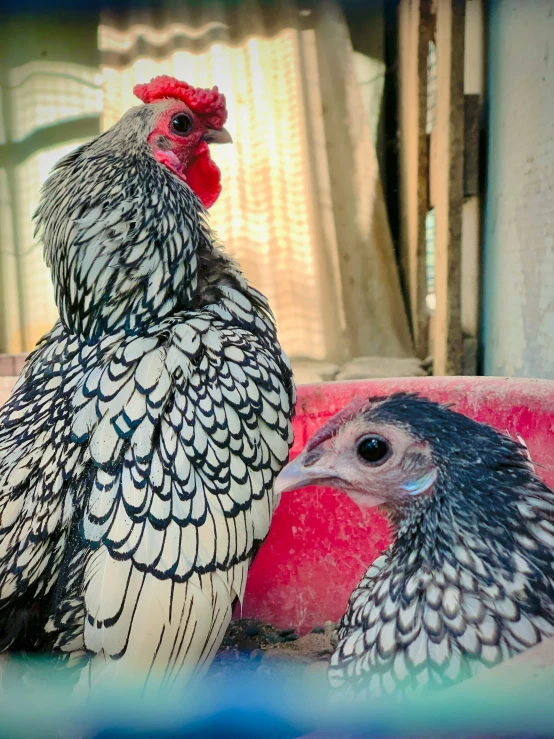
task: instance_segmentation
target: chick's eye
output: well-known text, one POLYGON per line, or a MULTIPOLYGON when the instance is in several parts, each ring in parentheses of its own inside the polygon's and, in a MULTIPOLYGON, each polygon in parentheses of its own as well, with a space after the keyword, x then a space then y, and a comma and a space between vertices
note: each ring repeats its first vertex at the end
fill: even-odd
POLYGON ((186 135, 191 131, 192 127, 192 123, 191 119, 187 114, 183 113, 179 113, 172 118, 171 124, 171 128, 173 132, 179 135, 186 135))
POLYGON ((358 442, 357 449, 358 456, 366 463, 374 465, 382 464, 390 455, 391 451, 389 444, 385 439, 377 435, 370 435, 363 438, 358 442))

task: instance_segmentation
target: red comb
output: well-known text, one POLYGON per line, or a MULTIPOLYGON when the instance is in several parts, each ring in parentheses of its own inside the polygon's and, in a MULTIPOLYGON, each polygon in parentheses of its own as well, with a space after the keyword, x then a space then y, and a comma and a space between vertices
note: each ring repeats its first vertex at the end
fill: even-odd
POLYGON ((207 126, 211 128, 220 129, 225 123, 227 115, 225 96, 219 92, 217 86, 211 89, 196 88, 186 83, 169 76, 164 75, 153 78, 149 83, 135 85, 133 93, 145 103, 151 103, 157 100, 169 98, 181 100, 195 113, 205 119, 207 126))

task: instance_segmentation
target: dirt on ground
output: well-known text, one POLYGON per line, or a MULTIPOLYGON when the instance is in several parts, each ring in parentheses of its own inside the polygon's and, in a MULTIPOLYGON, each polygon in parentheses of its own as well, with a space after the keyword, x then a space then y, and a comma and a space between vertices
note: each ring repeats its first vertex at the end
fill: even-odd
POLYGON ((238 668, 269 674, 305 671, 326 671, 331 656, 337 643, 337 624, 328 620, 323 626, 316 626, 307 634, 300 636, 293 628, 279 629, 255 619, 240 619, 231 623, 210 669, 211 678, 228 677, 238 668))

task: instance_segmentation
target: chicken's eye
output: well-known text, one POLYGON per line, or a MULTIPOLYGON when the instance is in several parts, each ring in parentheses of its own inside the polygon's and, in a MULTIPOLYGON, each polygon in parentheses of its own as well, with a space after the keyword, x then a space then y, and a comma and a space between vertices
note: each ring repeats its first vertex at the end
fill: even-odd
POLYGON ((359 457, 365 462, 374 465, 382 464, 391 455, 391 450, 387 441, 379 435, 369 435, 362 438, 358 443, 356 450, 359 457))
POLYGON ((192 126, 192 120, 187 114, 183 113, 179 113, 172 118, 171 125, 171 130, 175 133, 182 136, 187 134, 191 132, 192 126))

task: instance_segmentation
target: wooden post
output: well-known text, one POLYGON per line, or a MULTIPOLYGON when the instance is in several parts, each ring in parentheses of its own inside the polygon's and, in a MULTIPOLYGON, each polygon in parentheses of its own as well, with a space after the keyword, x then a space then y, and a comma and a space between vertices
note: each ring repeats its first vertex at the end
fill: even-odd
POLYGON ((435 260, 436 302, 434 340, 434 375, 455 375, 461 373, 462 364, 461 295, 461 261, 462 215, 464 196, 464 42, 465 0, 439 0, 436 4, 437 93, 435 125, 432 136, 432 150, 431 173, 435 212, 435 260))
POLYGON ((484 60, 484 35, 483 0, 466 0, 464 66, 464 91, 465 97, 464 114, 464 199, 462 219, 461 292, 461 324, 463 339, 463 356, 462 373, 468 375, 476 374, 478 366, 478 355, 477 351, 480 326, 480 305, 481 283, 480 275, 481 253, 480 244, 481 240, 480 163, 479 157, 480 141, 480 118, 484 92, 485 69, 484 60))
POLYGON ((425 221, 428 205, 429 154, 426 127, 427 105, 427 64, 429 43, 433 33, 433 18, 431 12, 431 0, 401 0, 399 8, 399 114, 401 209, 401 265, 405 289, 408 294, 411 323, 416 353, 422 359, 428 355, 428 312, 426 306, 426 252, 425 221))

